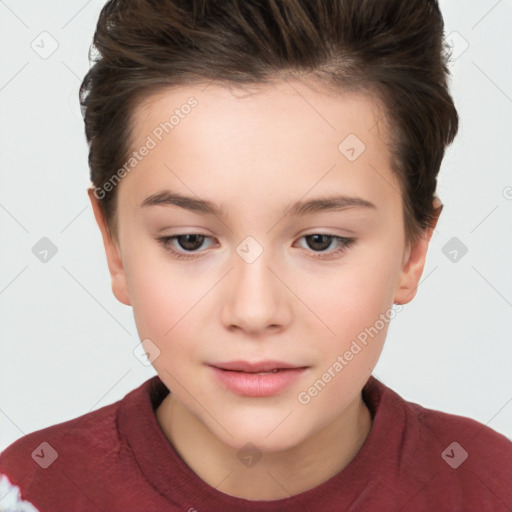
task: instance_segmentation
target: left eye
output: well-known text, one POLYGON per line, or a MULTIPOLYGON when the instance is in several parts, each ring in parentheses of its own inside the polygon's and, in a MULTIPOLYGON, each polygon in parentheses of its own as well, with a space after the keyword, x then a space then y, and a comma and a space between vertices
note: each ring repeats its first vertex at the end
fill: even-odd
MULTIPOLYGON (((170 236, 166 236, 157 238, 158 242, 177 259, 191 259, 197 257, 198 253, 197 251, 202 245, 205 239, 210 239, 208 236, 196 233, 189 233, 170 236), (180 251, 170 246, 176 240, 179 245, 185 252, 180 251)), ((355 239, 343 237, 336 235, 317 233, 305 235, 298 240, 305 238, 309 246, 315 247, 320 251, 314 250, 313 252, 318 254, 318 258, 327 257, 344 252, 355 242, 355 239), (333 240, 339 243, 338 248, 328 252, 325 251, 331 244, 333 240)))
POLYGON ((323 257, 323 253, 331 244, 333 240, 339 243, 338 248, 337 248, 327 253, 327 256, 330 256, 334 254, 338 254, 348 249, 353 243, 356 239, 338 236, 329 234, 316 233, 314 234, 304 235, 302 238, 306 239, 308 244, 313 246, 317 245, 316 249, 321 249, 320 255, 318 256, 323 257))

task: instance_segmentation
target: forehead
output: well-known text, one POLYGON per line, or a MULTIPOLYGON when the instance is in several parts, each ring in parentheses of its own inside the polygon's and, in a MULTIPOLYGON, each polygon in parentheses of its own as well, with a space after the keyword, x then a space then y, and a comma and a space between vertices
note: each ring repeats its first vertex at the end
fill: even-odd
POLYGON ((285 80, 272 85, 245 87, 203 84, 167 88, 145 98, 136 109, 132 121, 132 144, 134 151, 151 139, 155 145, 128 177, 131 193, 141 197, 172 187, 206 197, 234 190, 249 197, 260 192, 269 200, 280 192, 298 198, 314 188, 324 193, 330 188, 346 187, 341 192, 370 191, 374 203, 378 195, 383 200, 387 194, 397 194, 399 187, 391 168, 390 154, 387 144, 386 118, 378 97, 367 92, 334 92, 296 80, 285 80))
MULTIPOLYGON (((331 87, 310 80, 286 79, 269 84, 247 85, 223 85, 214 83, 167 87, 142 98, 134 112, 133 133, 138 140, 161 123, 169 120, 174 112, 180 116, 174 118, 172 132, 187 117, 193 117, 195 129, 202 127, 210 130, 213 123, 223 130, 216 130, 219 137, 229 127, 245 129, 253 136, 278 132, 283 128, 291 128, 298 119, 302 122, 303 132, 312 138, 316 129, 320 129, 320 135, 324 135, 326 131, 338 132, 336 136, 341 136, 345 130, 364 138, 368 130, 376 129, 377 135, 384 139, 386 130, 383 104, 375 91, 369 90, 354 91, 341 89, 336 91, 331 87), (187 105, 193 99, 197 106, 190 110, 187 105)), ((184 131, 183 125, 174 135, 184 131)))

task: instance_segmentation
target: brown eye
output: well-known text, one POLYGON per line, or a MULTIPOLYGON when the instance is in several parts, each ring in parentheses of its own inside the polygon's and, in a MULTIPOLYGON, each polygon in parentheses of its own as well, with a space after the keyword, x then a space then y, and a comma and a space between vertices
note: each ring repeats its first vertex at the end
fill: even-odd
POLYGON ((200 248, 205 238, 205 236, 197 234, 187 234, 183 235, 178 235, 174 237, 177 241, 180 247, 187 251, 192 251, 196 250, 200 248))
MULTIPOLYGON (((202 247, 205 240, 210 239, 208 236, 196 233, 187 233, 157 238, 157 240, 173 258, 184 260, 195 258, 200 256, 204 251, 198 250, 202 247)), ((313 233, 300 238, 306 240, 309 252, 315 254, 315 258, 331 258, 346 251, 356 240, 352 238, 347 238, 335 235, 319 233, 313 233), (333 241, 337 243, 337 247, 333 250, 327 250, 332 245, 333 241)))
POLYGON ((204 241, 210 237, 196 233, 186 233, 170 236, 160 237, 156 239, 172 256, 178 259, 190 259, 200 255, 203 251, 198 251, 202 246, 204 241), (176 241, 178 245, 172 243, 176 241))
POLYGON ((335 235, 319 233, 315 233, 303 236, 306 241, 307 247, 313 250, 308 252, 317 253, 315 257, 322 258, 328 258, 344 252, 355 242, 355 238, 348 238, 335 235), (337 242, 338 247, 330 251, 325 250, 330 247, 333 241, 337 242))
POLYGON ((311 235, 304 236, 308 244, 311 248, 316 250, 323 251, 328 248, 331 244, 333 237, 328 235, 322 234, 315 234, 311 235))

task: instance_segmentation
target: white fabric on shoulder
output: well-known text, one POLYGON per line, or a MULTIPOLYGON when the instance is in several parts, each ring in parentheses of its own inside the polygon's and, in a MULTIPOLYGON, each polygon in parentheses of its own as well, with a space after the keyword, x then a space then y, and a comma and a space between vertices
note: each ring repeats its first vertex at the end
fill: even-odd
POLYGON ((11 483, 7 475, 0 474, 0 512, 38 512, 40 511, 29 502, 21 499, 21 491, 19 487, 11 483))

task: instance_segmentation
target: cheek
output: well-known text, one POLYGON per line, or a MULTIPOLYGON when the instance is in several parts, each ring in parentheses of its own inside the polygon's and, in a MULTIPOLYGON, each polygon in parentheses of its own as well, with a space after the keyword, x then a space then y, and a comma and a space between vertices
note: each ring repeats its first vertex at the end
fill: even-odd
MULTIPOLYGON (((321 345, 316 363, 316 370, 297 397, 300 404, 314 404, 314 407, 331 412, 324 418, 327 423, 361 390, 377 363, 383 348, 389 324, 397 313, 392 307, 392 284, 396 273, 393 269, 393 256, 388 260, 382 256, 380 266, 375 265, 375 260, 369 266, 361 259, 358 265, 347 265, 334 274, 312 293, 309 287, 308 303, 322 321, 314 317, 315 325, 321 326, 322 334, 317 336, 321 345), (332 408, 333 403, 337 404, 338 408, 332 408)), ((317 335, 313 326, 310 331, 317 335)))
POLYGON ((150 241, 144 240, 139 244, 131 239, 126 245, 123 263, 134 316, 139 334, 141 338, 156 338, 163 341, 166 334, 178 321, 183 314, 182 310, 187 299, 187 292, 189 288, 185 286, 177 272, 171 273, 169 264, 158 252, 163 250, 150 241))
POLYGON ((162 357, 154 362, 155 369, 159 370, 159 365, 175 372, 174 365, 184 358, 194 360, 198 347, 196 341, 201 325, 204 325, 204 307, 218 278, 205 270, 200 271, 196 265, 187 267, 186 263, 175 263, 168 258, 158 246, 156 251, 152 248, 135 247, 124 262, 134 317, 140 339, 149 338, 160 349, 162 357))
POLYGON ((134 317, 140 340, 149 339, 159 348, 158 357, 152 361, 152 365, 159 375, 170 380, 166 381, 168 386, 176 392, 174 378, 181 382, 188 376, 181 374, 188 367, 182 363, 186 361, 195 361, 201 356, 195 352, 199 347, 194 343, 198 320, 193 314, 197 310, 194 306, 205 292, 204 287, 197 291, 198 285, 194 286, 176 272, 170 275, 167 269, 167 276, 159 266, 145 266, 138 273, 132 274, 132 287, 135 293, 132 302, 134 317))
POLYGON ((346 263, 322 276, 317 275, 314 282, 304 283, 297 295, 303 297, 310 310, 317 315, 316 320, 326 335, 326 339, 337 337, 344 340, 355 336, 361 329, 374 324, 381 314, 389 310, 393 302, 394 290, 397 278, 396 255, 391 252, 386 253, 381 252, 377 262, 374 256, 365 256, 362 252, 357 254, 357 262, 347 259, 346 263))
MULTIPOLYGON (((316 315, 309 323, 313 332, 315 327, 322 331, 315 335, 321 340, 322 348, 318 362, 318 373, 315 377, 320 378, 329 368, 336 376, 330 388, 334 394, 347 386, 362 385, 377 363, 384 344, 389 324, 397 313, 393 308, 394 289, 398 275, 400 255, 398 250, 381 242, 380 244, 373 244, 358 252, 357 261, 347 258, 344 264, 318 281, 304 285, 301 291, 304 301, 316 315), (331 367, 338 361, 335 369, 331 367), (343 356, 340 363, 338 356, 343 356)), ((328 400, 326 396, 321 400, 328 400)))
POLYGON ((174 337, 183 329, 190 329, 190 323, 194 315, 194 307, 208 291, 208 287, 194 279, 190 280, 178 272, 171 272, 167 269, 160 269, 155 266, 149 266, 131 276, 131 283, 132 305, 136 322, 141 336, 147 331, 163 341, 170 337, 174 337))

